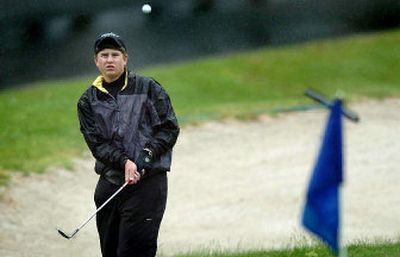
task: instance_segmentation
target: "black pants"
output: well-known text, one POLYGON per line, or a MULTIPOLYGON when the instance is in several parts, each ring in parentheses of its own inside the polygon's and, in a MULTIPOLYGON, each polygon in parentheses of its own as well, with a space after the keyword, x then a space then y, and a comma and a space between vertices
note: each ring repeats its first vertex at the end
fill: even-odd
MULTIPOLYGON (((101 210, 97 214, 96 218, 98 231, 100 239, 101 252, 103 257, 154 257, 156 254, 158 233, 161 221, 165 210, 167 197, 167 177, 166 173, 161 173, 145 178, 134 185, 129 185, 125 188, 101 210)), ((113 184, 101 177, 98 182, 94 197, 97 208, 108 199, 120 186, 113 184)))

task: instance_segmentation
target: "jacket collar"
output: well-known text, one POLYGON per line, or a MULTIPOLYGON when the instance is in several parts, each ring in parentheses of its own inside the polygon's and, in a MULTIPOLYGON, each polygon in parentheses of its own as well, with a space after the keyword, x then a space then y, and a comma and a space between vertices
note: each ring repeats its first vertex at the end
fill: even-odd
MULTIPOLYGON (((101 75, 100 75, 93 81, 92 85, 102 92, 107 93, 109 93, 103 86, 104 77, 101 75)), ((124 85, 121 90, 121 91, 125 89, 127 87, 128 83, 128 77, 129 73, 128 70, 125 70, 125 80, 124 85)))

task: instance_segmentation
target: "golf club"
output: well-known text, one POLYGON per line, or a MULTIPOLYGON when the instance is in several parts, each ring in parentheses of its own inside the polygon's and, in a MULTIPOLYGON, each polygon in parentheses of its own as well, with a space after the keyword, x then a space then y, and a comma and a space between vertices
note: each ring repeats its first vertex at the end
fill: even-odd
POLYGON ((70 239, 76 235, 94 216, 110 201, 122 190, 128 185, 128 182, 126 182, 112 195, 98 208, 96 210, 90 217, 86 220, 76 229, 70 234, 65 233, 65 232, 60 229, 57 229, 58 233, 62 236, 67 239, 70 239))
MULTIPOLYGON (((326 96, 324 96, 318 92, 312 89, 309 88, 304 91, 305 95, 318 102, 329 108, 331 108, 333 105, 333 101, 329 100, 326 96)), ((345 107, 343 107, 342 110, 343 115, 348 118, 354 122, 358 122, 359 120, 359 116, 354 112, 345 107)))

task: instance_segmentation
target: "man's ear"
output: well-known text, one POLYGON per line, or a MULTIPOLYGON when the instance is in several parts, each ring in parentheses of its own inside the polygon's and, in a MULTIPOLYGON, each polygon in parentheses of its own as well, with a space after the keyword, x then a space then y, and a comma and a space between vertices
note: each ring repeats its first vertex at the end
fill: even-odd
POLYGON ((99 68, 98 63, 98 56, 99 55, 95 54, 93 60, 97 68, 98 66, 99 68))

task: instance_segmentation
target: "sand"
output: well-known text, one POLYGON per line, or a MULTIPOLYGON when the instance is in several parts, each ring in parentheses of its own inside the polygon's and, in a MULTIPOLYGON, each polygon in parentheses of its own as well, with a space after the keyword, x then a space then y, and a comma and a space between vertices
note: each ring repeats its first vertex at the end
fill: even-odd
MULTIPOLYGON (((225 120, 183 128, 174 151, 173 171, 169 174, 169 195, 167 208, 159 236, 159 256, 170 256, 177 253, 205 249, 220 249, 240 250, 283 247, 312 242, 308 233, 302 228, 300 221, 306 188, 320 144, 328 112, 324 108, 300 112, 283 113, 273 117, 264 114, 252 121, 225 120)), ((26 176, 16 175, 7 187, 3 188, 3 198, 0 202, 0 257, 55 257, 100 256, 98 239, 94 220, 81 230, 76 238, 69 241, 59 236, 56 230, 57 226, 71 232, 83 222, 94 210, 93 193, 97 178, 93 170, 93 158, 88 154, 76 160, 72 171, 53 166, 44 174, 26 176)), ((345 177, 342 193, 343 240, 346 245, 359 240, 400 239, 400 197, 398 192, 400 177, 398 156, 400 152, 400 99, 387 99, 383 101, 365 101, 351 104, 350 108, 360 114, 361 123, 344 122, 345 177)))

